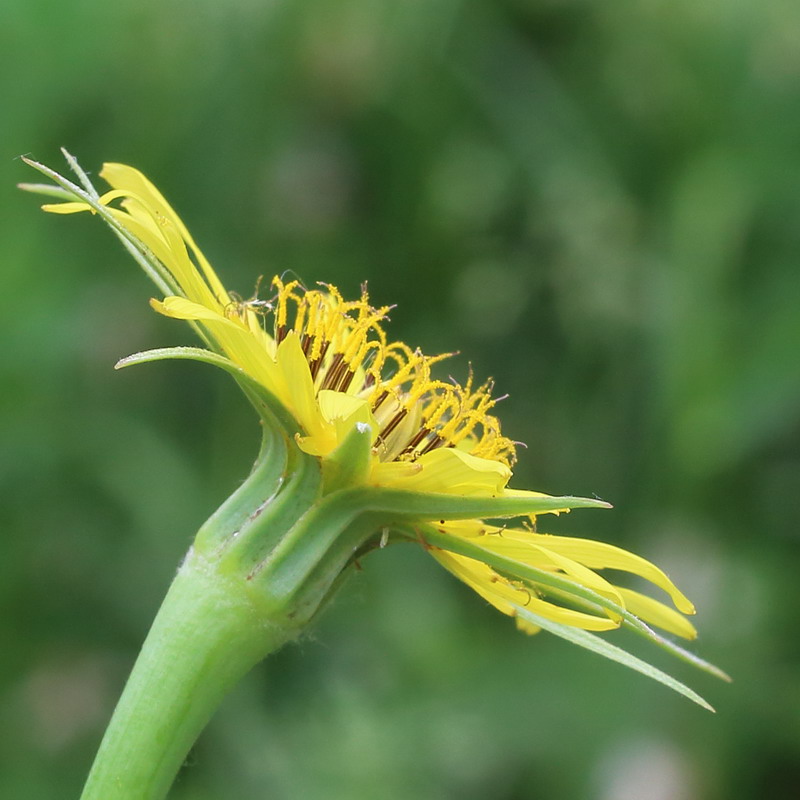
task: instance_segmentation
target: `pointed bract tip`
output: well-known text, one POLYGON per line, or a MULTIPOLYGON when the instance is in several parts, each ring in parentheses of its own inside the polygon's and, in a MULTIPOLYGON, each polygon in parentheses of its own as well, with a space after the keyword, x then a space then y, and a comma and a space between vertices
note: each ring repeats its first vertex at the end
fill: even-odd
POLYGON ((120 359, 114 364, 114 369, 119 370, 131 365, 138 363, 139 358, 141 355, 140 353, 136 353, 120 359))
POLYGON ((733 683, 733 678, 727 673, 718 667, 714 667, 712 674, 713 674, 720 679, 728 683, 733 683))

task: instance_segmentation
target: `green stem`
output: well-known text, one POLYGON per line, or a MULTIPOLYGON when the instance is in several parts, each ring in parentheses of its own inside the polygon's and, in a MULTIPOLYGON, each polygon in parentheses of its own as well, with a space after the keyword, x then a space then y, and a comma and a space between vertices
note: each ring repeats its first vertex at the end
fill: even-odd
POLYGON ((291 627, 267 621, 252 605, 246 584, 236 575, 222 574, 213 564, 191 551, 174 580, 155 619, 109 725, 82 794, 82 800, 158 800, 165 795, 194 742, 227 692, 250 668, 293 636, 291 627))

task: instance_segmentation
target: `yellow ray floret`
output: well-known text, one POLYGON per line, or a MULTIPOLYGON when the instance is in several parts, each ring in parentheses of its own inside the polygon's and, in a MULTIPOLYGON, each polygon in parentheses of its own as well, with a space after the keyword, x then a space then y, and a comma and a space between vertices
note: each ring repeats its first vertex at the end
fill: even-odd
MULTIPOLYGON (((489 558, 494 554, 522 565, 564 576, 572 583, 590 590, 649 623, 687 639, 696 638, 696 631, 683 614, 694 614, 694 607, 662 570, 645 559, 615 546, 589 540, 535 533, 523 528, 502 528, 488 524, 481 520, 445 521, 437 529, 456 538, 470 539, 489 558), (653 583, 669 595, 677 610, 636 591, 615 585, 594 570, 609 568, 634 574, 653 583)), ((504 613, 515 615, 514 604, 527 607, 532 611, 555 621, 599 631, 599 626, 616 627, 620 621, 614 614, 599 619, 593 615, 579 614, 561 605, 534 599, 537 591, 547 593, 547 587, 508 580, 486 564, 447 552, 444 557, 434 549, 432 554, 446 567, 504 613)), ((520 623, 523 629, 533 632, 526 623, 520 623)), ((563 590, 558 597, 563 600, 563 590)))
MULTIPOLYGON (((511 616, 515 615, 515 605, 525 607, 537 614, 562 624, 587 630, 604 631, 619 627, 619 621, 605 616, 598 616, 570 609, 544 600, 524 585, 504 578, 483 562, 442 550, 431 552, 437 561, 459 578, 501 612, 511 616)), ((517 623, 524 630, 531 633, 535 632, 530 625, 517 623)))

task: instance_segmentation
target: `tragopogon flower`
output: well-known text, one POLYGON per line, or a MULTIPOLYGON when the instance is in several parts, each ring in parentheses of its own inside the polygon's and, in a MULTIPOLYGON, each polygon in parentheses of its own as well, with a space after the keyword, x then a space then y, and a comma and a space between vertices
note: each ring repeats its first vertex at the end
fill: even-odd
MULTIPOLYGON (((387 336, 385 328, 391 306, 373 306, 364 286, 358 299, 346 300, 335 286, 320 283, 311 288, 277 277, 247 300, 227 290, 165 198, 141 172, 122 164, 106 164, 100 174, 112 188, 101 197, 75 165, 84 187, 74 185, 41 165, 32 164, 59 184, 46 191, 66 201, 42 207, 60 214, 88 211, 102 215, 164 294, 150 304, 165 316, 191 321, 209 349, 172 348, 131 356, 121 366, 165 357, 193 358, 220 365, 235 376, 269 426, 277 427, 290 445, 284 463, 317 463, 323 479, 306 515, 285 524, 288 539, 314 536, 309 518, 317 527, 341 515, 335 531, 358 530, 339 555, 343 567, 368 550, 399 538, 420 542, 437 561, 530 634, 542 628, 643 671, 702 703, 692 691, 589 632, 627 626, 688 661, 715 670, 652 631, 650 624, 689 640, 697 634, 685 616, 695 609, 662 570, 642 558, 608 544, 535 532, 536 515, 607 504, 597 501, 509 489, 515 444, 503 435, 494 411, 491 380, 477 385, 471 375, 463 386, 436 376, 437 363, 448 356, 429 356, 387 336), (643 577, 664 591, 674 606, 611 582, 599 572, 609 568, 643 577), (501 526, 486 520, 525 516, 525 525, 501 526)), ((251 575, 280 561, 281 545, 256 546, 250 558, 251 575)), ((285 493, 286 465, 274 496, 285 493)), ((309 582, 319 568, 309 567, 309 582)), ((268 486, 261 501, 270 499, 268 486)))

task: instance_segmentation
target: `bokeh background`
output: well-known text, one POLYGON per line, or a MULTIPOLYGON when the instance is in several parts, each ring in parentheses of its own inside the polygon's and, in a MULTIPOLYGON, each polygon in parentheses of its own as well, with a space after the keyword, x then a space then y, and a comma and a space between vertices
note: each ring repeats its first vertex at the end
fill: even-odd
POLYGON ((462 351, 448 370, 496 378, 506 433, 527 443, 515 473, 516 486, 609 498, 615 510, 574 512, 549 529, 613 541, 662 563, 699 606, 697 651, 735 676, 730 687, 639 648, 704 694, 719 710, 712 716, 648 680, 542 634, 528 639, 413 546, 370 555, 311 634, 258 667, 227 701, 193 753, 172 795, 178 800, 272 797, 336 800, 595 798, 599 800, 709 800, 794 797, 800 781, 800 603, 797 520, 800 515, 800 6, 793 0, 537 0, 159 0, 5 0, 0 11, 0 353, 0 797, 75 798, 113 704, 171 576, 195 529, 246 473, 256 450, 257 421, 231 381, 200 364, 166 363, 114 373, 117 358, 155 345, 192 343, 188 328, 149 311, 151 288, 110 234, 92 217, 45 217, 13 184, 35 177, 16 157, 27 153, 60 169, 63 144, 93 173, 105 159, 128 162, 149 173, 175 205, 228 285, 248 297, 258 276, 291 270, 307 282, 331 281, 351 295, 365 279, 377 303, 394 303, 392 334, 430 351, 462 351))

